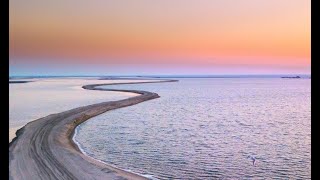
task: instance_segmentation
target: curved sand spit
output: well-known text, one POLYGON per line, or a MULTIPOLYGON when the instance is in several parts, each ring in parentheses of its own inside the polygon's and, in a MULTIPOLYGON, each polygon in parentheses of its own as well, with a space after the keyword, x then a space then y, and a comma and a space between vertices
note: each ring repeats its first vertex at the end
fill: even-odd
MULTIPOLYGON (((105 164, 95 160, 81 153, 77 146, 72 140, 74 130, 78 125, 92 117, 96 116, 107 111, 136 104, 159 97, 159 94, 145 91, 129 90, 104 89, 96 87, 101 85, 130 84, 139 84, 136 82, 132 83, 98 84, 82 86, 85 89, 91 90, 114 91, 118 91, 136 93, 141 95, 121 100, 105 102, 77 108, 56 114, 52 114, 29 123, 16 132, 17 137, 13 139, 9 146, 9 179, 24 180, 47 179, 45 180, 56 179, 62 180, 69 179, 142 179, 146 178, 105 164)), ((165 81, 145 82, 138 82, 140 83, 173 82, 177 80, 163 80, 165 81)))

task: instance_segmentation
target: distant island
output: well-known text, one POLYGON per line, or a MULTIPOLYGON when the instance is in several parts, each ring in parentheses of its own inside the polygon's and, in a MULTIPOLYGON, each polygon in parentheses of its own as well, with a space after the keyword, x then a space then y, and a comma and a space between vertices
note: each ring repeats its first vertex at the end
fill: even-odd
POLYGON ((22 83, 27 83, 32 81, 10 81, 9 79, 9 84, 22 83))

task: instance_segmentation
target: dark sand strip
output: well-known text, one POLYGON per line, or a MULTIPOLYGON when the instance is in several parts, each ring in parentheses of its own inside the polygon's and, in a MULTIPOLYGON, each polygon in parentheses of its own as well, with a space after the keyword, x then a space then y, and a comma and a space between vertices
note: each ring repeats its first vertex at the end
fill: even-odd
POLYGON ((9 84, 15 84, 28 83, 33 81, 9 81, 9 84))
MULTIPOLYGON (((61 180, 68 179, 147 179, 143 177, 105 164, 95 160, 81 153, 77 146, 72 140, 74 130, 78 125, 92 117, 99 115, 107 111, 140 103, 151 99, 159 98, 158 94, 146 91, 107 89, 97 88, 97 86, 105 85, 126 84, 139 84, 136 82, 132 83, 99 84, 82 86, 85 89, 91 90, 114 91, 118 91, 136 93, 141 95, 117 101, 105 102, 77 108, 44 117, 29 123, 16 132, 16 136, 9 145, 9 179, 25 180, 46 179, 44 180, 57 179, 61 180)), ((169 81, 143 82, 141 83, 175 82, 177 80, 167 80, 169 81)))

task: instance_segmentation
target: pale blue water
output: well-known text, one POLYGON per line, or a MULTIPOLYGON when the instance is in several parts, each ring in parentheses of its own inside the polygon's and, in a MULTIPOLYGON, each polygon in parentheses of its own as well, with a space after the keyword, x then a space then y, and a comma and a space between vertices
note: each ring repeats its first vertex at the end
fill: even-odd
POLYGON ((229 79, 182 79, 176 83, 165 83, 107 86, 108 88, 144 90, 159 93, 160 98, 109 112, 93 118, 77 128, 76 140, 88 155, 118 167, 142 174, 147 174, 159 179, 265 179, 271 178, 282 179, 311 179, 311 79, 249 79, 241 78, 229 79), (255 166, 249 158, 247 160, 248 154, 256 157, 255 166))

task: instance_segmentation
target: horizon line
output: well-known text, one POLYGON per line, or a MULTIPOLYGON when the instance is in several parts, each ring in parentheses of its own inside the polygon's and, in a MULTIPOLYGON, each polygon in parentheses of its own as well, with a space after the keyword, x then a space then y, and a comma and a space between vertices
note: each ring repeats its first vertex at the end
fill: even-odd
POLYGON ((99 74, 101 75, 95 74, 97 75, 80 74, 66 75, 60 74, 52 75, 9 75, 9 77, 157 77, 155 76, 164 77, 208 77, 212 77, 231 76, 275 76, 292 75, 292 76, 296 75, 311 76, 311 73, 284 73, 282 74, 149 74, 145 75, 137 74, 133 74, 113 75, 107 75, 99 74))

